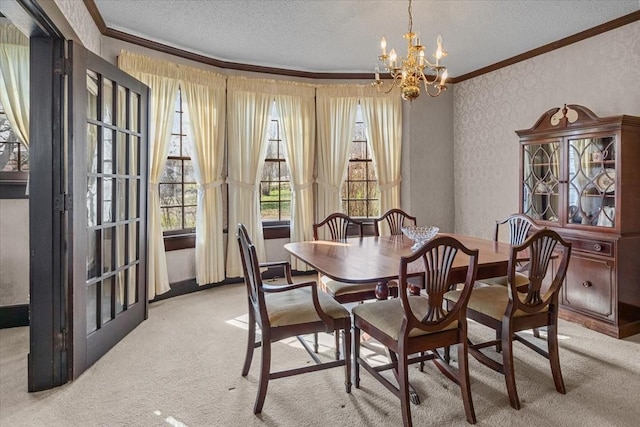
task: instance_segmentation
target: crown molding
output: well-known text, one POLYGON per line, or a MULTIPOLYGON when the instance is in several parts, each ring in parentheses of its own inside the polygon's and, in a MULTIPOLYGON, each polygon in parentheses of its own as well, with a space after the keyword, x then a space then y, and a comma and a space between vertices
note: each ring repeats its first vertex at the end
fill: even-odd
MULTIPOLYGON (((278 68, 247 64, 223 61, 156 42, 124 32, 109 28, 106 24, 93 0, 83 0, 85 5, 102 35, 186 59, 221 68, 252 72, 316 79, 374 79, 374 73, 327 73, 311 72, 278 68)), ((496 63, 457 77, 448 77, 447 82, 453 84, 477 77, 557 49, 620 27, 636 21, 640 20, 640 10, 570 36, 496 63)), ((383 78, 391 78, 387 73, 383 78)))

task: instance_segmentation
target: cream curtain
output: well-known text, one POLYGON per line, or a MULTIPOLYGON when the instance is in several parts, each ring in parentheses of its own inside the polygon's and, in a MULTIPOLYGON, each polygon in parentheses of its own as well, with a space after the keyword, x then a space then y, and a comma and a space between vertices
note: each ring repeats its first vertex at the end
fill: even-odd
MULTIPOLYGON (((313 184, 315 141, 315 88, 307 85, 299 85, 291 84, 279 86, 275 101, 282 125, 284 139, 286 143, 292 190, 290 229, 290 242, 313 240, 313 224, 314 220, 313 199, 313 184)), ((291 264, 293 269, 301 271, 309 270, 308 265, 291 256, 291 264)))
POLYGON ((340 188, 345 176, 350 148, 355 128, 358 99, 362 92, 362 88, 358 86, 333 86, 329 87, 319 87, 316 94, 318 139, 317 180, 318 185, 317 200, 317 219, 321 220, 331 213, 342 211, 340 193, 340 188))
POLYGON ((244 224, 256 248, 258 258, 262 261, 266 260, 258 194, 259 186, 267 146, 266 141, 270 109, 274 96, 269 94, 269 85, 261 81, 238 78, 229 78, 227 86, 228 140, 228 157, 229 171, 227 181, 229 210, 227 256, 227 277, 241 277, 243 273, 236 235, 236 228, 238 223, 244 224))
POLYGON ((193 139, 192 159, 194 164, 194 170, 198 186, 198 196, 196 220, 196 242, 195 249, 196 271, 196 282, 201 285, 223 281, 225 277, 224 252, 222 186, 223 182, 225 119, 225 92, 226 80, 223 76, 202 70, 181 68, 181 82, 182 94, 188 106, 193 139))
POLYGON ((170 290, 162 229, 159 190, 158 182, 163 172, 167 156, 176 100, 179 86, 179 74, 177 66, 170 63, 123 51, 118 58, 118 67, 150 87, 149 131, 150 139, 149 162, 149 197, 148 206, 149 210, 148 233, 148 299, 153 299, 156 295, 164 293, 170 290))
POLYGON ((402 110, 401 99, 394 90, 388 95, 380 94, 373 87, 366 91, 361 99, 361 106, 363 119, 369 142, 371 146, 380 190, 380 215, 392 208, 400 208, 401 156, 402 128, 402 110))
POLYGON ((29 61, 29 39, 12 24, 0 24, 0 100, 12 129, 21 143, 29 148, 29 86, 30 82, 29 61))

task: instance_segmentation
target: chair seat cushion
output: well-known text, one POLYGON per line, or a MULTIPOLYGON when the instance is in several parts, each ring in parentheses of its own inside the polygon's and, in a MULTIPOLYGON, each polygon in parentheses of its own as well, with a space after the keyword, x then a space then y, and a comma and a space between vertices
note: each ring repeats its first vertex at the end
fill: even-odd
MULTIPOLYGON (((395 340, 398 340, 400 336, 400 331, 404 316, 400 298, 394 298, 394 299, 377 301, 361 304, 353 307, 352 312, 356 318, 360 318, 390 337, 395 340)), ((418 319, 422 319, 428 310, 428 299, 422 296, 410 296, 409 299, 411 310, 418 319)), ((430 334, 431 333, 418 329, 414 329, 409 332, 409 337, 413 337, 430 334)), ((441 330, 457 329, 458 321, 453 321, 441 330)))
MULTIPOLYGON (((482 279, 477 281, 478 282, 490 285, 495 285, 508 286, 508 281, 507 276, 500 276, 486 279, 482 279)), ((519 286, 525 285, 529 283, 529 279, 527 275, 520 273, 516 273, 515 278, 516 283, 516 287, 521 287, 519 286)))
MULTIPOLYGON (((507 288, 504 286, 495 285, 477 288, 474 288, 471 293, 467 308, 477 312, 482 313, 494 319, 501 321, 505 313, 509 300, 507 288)), ((444 298, 455 303, 461 295, 461 291, 457 290, 445 293, 444 298)), ((514 313, 514 317, 520 317, 530 315, 522 310, 518 310, 514 313)), ((542 311, 549 310, 547 305, 542 311)))
MULTIPOLYGON (((322 276, 320 280, 326 292, 335 297, 343 295, 350 294, 373 291, 375 291, 377 284, 376 282, 368 283, 347 283, 334 280, 327 276, 322 276)), ((397 287, 397 281, 388 281, 388 287, 397 287)))
MULTIPOLYGON (((265 299, 270 325, 274 327, 306 323, 316 322, 321 320, 314 308, 310 286, 289 291, 265 294, 265 299)), ((349 311, 331 297, 321 290, 318 290, 318 300, 323 311, 333 319, 342 319, 350 317, 349 311)))

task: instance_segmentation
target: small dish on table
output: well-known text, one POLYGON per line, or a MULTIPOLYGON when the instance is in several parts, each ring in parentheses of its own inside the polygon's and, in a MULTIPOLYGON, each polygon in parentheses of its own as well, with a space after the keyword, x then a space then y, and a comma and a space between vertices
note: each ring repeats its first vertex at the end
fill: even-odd
POLYGON ((407 226, 402 228, 403 234, 415 242, 412 246, 410 250, 415 251, 438 234, 440 228, 436 226, 407 226))

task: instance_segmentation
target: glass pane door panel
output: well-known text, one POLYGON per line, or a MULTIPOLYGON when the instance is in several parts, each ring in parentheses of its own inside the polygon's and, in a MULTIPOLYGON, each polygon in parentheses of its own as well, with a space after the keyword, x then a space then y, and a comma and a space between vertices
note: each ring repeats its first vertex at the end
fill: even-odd
POLYGON ((523 212, 534 219, 558 222, 559 212, 559 185, 560 169, 559 156, 560 145, 557 141, 543 144, 531 144, 523 146, 523 212))
POLYGON ((602 227, 613 227, 615 223, 616 172, 615 165, 616 156, 615 147, 615 137, 601 137, 574 139, 569 140, 568 149, 568 215, 567 222, 602 227))

